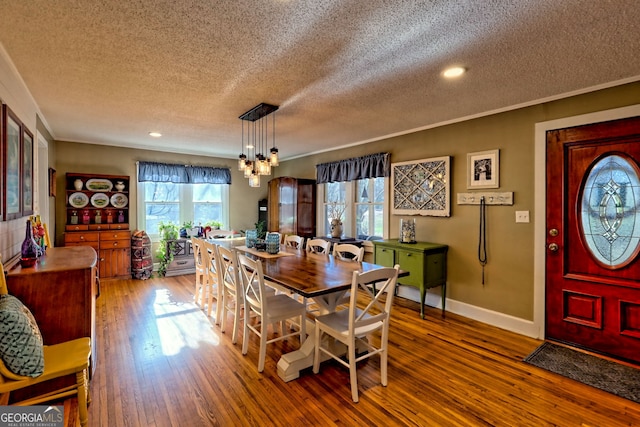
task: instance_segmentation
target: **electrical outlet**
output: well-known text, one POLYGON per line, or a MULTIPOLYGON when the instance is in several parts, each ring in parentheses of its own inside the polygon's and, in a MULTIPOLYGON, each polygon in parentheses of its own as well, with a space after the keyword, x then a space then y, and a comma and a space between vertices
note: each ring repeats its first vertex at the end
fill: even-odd
POLYGON ((529 215, 529 211, 516 211, 515 214, 516 219, 515 223, 528 223, 530 222, 529 215))

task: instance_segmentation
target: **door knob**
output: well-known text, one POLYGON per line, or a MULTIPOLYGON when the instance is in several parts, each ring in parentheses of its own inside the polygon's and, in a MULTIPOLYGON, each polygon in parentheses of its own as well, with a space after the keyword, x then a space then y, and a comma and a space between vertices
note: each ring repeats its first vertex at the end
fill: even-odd
POLYGON ((553 237, 557 236, 558 234, 558 230, 554 228, 549 230, 549 235, 553 237))
POLYGON ((559 248, 559 246, 555 243, 551 243, 550 245, 549 243, 548 249, 553 252, 557 251, 559 248))

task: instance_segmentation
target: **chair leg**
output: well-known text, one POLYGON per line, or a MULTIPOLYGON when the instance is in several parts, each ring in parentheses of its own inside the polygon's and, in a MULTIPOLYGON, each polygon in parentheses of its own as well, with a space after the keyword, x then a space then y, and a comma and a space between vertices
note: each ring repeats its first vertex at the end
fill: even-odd
POLYGON ((240 314, 241 305, 236 296, 234 311, 234 321, 233 325, 232 342, 235 345, 237 341, 237 335, 239 324, 240 314))
POLYGON ((388 382, 387 381, 387 364, 388 356, 387 351, 385 348, 380 354, 381 376, 381 383, 383 386, 387 386, 388 382))
POLYGON ((247 307, 245 307, 244 314, 244 323, 243 336, 242 355, 246 355, 248 351, 249 338, 249 334, 250 332, 249 327, 250 309, 247 307))
POLYGON ((228 292, 224 289, 222 290, 221 307, 220 325, 222 333, 225 333, 226 328, 227 307, 229 296, 228 292))
POLYGON ((357 403, 359 401, 358 392, 357 380, 356 361, 356 350, 355 341, 352 341, 348 347, 349 366, 352 397, 353 401, 357 403))
POLYGON ((319 373, 320 355, 320 351, 321 335, 322 333, 318 325, 316 324, 315 330, 314 347, 315 348, 314 352, 313 373, 315 374, 319 373))
POLYGON ((81 426, 86 426, 88 423, 88 413, 87 409, 88 393, 88 384, 87 380, 86 369, 76 373, 76 380, 78 388, 77 391, 78 408, 80 421, 81 426))
MULTIPOLYGON (((221 302, 223 298, 223 294, 224 290, 223 288, 224 284, 217 284, 216 282, 216 292, 217 290, 216 297, 216 324, 220 324, 221 313, 222 309, 222 304, 221 302)), ((213 288, 214 284, 212 282, 211 287, 211 291, 213 294, 213 288)))
POLYGON ((266 355, 267 328, 267 326, 262 320, 261 318, 260 335, 259 361, 258 364, 258 372, 263 372, 265 363, 266 355))

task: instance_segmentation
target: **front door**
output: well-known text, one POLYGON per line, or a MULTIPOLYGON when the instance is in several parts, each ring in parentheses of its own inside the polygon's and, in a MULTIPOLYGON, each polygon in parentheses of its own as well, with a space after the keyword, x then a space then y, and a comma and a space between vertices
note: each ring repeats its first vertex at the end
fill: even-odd
POLYGON ((640 363, 640 117, 631 118, 547 132, 546 303, 546 338, 566 343, 615 357, 640 363))

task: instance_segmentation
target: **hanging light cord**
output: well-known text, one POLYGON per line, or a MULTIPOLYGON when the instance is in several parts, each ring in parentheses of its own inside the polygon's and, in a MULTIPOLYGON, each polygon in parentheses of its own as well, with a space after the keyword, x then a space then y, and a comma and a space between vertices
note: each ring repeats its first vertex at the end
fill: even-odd
POLYGON ((487 263, 486 238, 486 206, 484 196, 480 200, 480 218, 479 233, 478 256, 479 261, 482 268, 482 285, 484 286, 485 282, 484 277, 484 268, 487 263))

